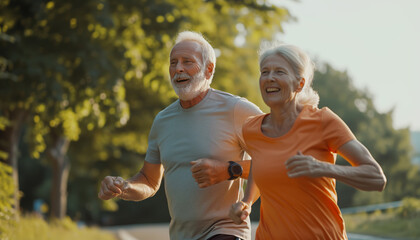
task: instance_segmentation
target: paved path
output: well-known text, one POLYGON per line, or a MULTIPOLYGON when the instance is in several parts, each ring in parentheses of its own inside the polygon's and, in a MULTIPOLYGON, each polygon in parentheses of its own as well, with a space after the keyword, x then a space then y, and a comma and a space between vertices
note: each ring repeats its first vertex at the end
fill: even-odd
POLYGON ((371 236, 364 235, 351 233, 347 233, 348 237, 349 240, 397 240, 399 239, 389 238, 383 238, 379 237, 371 236))
MULTIPOLYGON (((169 240, 168 229, 168 224, 142 224, 138 225, 118 226, 103 228, 104 230, 113 232, 117 237, 118 240, 169 240)), ((357 234, 348 233, 349 240, 396 240, 398 239, 376 237, 357 234)), ((252 223, 252 239, 255 239, 255 231, 259 223, 252 223)))

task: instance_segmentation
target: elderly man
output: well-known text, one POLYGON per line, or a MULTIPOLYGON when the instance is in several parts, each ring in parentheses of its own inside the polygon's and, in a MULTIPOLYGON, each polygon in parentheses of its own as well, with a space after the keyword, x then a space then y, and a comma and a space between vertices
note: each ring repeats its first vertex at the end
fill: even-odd
POLYGON ((171 219, 170 238, 184 240, 191 239, 250 239, 250 226, 249 219, 240 225, 235 225, 228 215, 230 206, 241 199, 243 180, 249 173, 249 161, 242 161, 245 154, 241 128, 247 117, 262 113, 257 106, 242 98, 210 88, 215 68, 216 60, 214 49, 200 34, 187 31, 179 34, 170 56, 170 75, 172 85, 179 99, 160 112, 155 118, 149 137, 149 143, 144 165, 138 174, 127 180, 117 177, 107 176, 102 182, 98 197, 105 200, 117 197, 127 200, 140 201, 153 196, 159 188, 164 173, 165 187, 171 219))

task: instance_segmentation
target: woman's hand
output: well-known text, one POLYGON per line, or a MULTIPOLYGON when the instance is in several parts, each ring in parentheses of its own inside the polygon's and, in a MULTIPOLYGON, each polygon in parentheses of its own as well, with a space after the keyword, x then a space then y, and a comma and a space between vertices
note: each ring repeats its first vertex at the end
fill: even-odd
POLYGON ((309 155, 303 155, 299 150, 297 154, 297 155, 293 156, 287 160, 285 164, 288 171, 287 173, 289 177, 293 178, 307 176, 305 177, 310 177, 314 178, 319 177, 323 177, 324 175, 325 169, 328 163, 325 163, 315 159, 315 158, 309 155))
POLYGON ((241 201, 232 205, 229 213, 229 217, 233 220, 234 223, 239 225, 240 224, 244 222, 246 218, 250 215, 251 211, 251 206, 248 204, 242 201, 241 201))

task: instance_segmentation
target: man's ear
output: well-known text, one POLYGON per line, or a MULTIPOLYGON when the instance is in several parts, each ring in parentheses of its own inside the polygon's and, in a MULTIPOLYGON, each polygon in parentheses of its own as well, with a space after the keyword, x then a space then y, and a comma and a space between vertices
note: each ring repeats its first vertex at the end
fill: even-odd
POLYGON ((210 63, 207 64, 205 74, 206 79, 210 79, 211 75, 212 77, 214 66, 214 64, 210 62, 210 63))

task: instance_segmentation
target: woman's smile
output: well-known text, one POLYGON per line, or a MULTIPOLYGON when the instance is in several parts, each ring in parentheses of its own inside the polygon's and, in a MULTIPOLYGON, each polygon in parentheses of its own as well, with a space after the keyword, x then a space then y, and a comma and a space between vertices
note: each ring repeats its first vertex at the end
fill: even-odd
POLYGON ((280 92, 281 89, 276 87, 269 87, 267 88, 266 89, 266 93, 273 93, 280 92))

